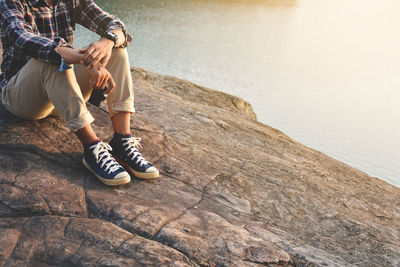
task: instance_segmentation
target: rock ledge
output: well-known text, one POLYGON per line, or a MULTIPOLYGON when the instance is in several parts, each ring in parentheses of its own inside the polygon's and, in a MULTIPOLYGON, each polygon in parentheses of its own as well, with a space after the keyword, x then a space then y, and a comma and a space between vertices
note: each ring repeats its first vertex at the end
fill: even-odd
MULTIPOLYGON (((142 137, 143 154, 161 170, 161 177, 153 183, 135 179, 127 186, 113 188, 102 185, 81 165, 81 146, 59 117, 53 117, 34 122, 20 120, 12 116, 0 105, 0 241, 0 266, 134 266, 138 265, 205 266, 277 266, 282 265, 305 266, 400 266, 400 189, 367 175, 312 149, 299 144, 277 130, 257 122, 250 105, 243 100, 171 77, 156 74, 133 67, 132 74, 135 86, 137 114, 131 119, 134 134, 142 137)), ((104 106, 100 108, 89 107, 96 118, 94 126, 100 137, 108 141, 112 133, 104 106)))

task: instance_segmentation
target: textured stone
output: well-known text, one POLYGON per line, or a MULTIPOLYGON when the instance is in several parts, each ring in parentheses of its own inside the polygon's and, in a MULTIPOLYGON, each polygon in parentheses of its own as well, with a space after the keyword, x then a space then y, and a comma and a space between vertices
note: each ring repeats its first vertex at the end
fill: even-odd
POLYGON ((118 252, 122 255, 128 256, 135 259, 141 264, 147 266, 153 265, 154 266, 197 266, 190 261, 187 257, 173 249, 163 246, 162 247, 159 243, 150 241, 144 238, 137 237, 128 240, 119 247, 118 252))
POLYGON ((5 229, 0 232, 0 242, 1 246, 0 255, 0 265, 3 266, 8 258, 10 257, 19 239, 20 233, 18 230, 14 229, 5 229))
MULTIPOLYGON (((142 70, 143 69, 136 68, 134 73, 135 80, 138 82, 150 84, 154 88, 159 88, 174 95, 179 97, 184 100, 194 102, 203 105, 209 105, 235 111, 238 111, 252 119, 256 120, 256 116, 250 104, 242 100, 241 99, 225 93, 212 90, 189 82, 165 75, 160 75, 142 70)), ((210 120, 198 113, 196 117, 203 117, 207 124, 210 120)))
POLYGON ((247 230, 240 226, 236 226, 214 213, 200 210, 191 210, 177 220, 170 223, 165 226, 156 237, 156 239, 166 243, 187 255, 192 255, 197 261, 210 266, 235 266, 244 265, 246 261, 263 264, 288 264, 290 260, 290 256, 284 251, 275 245, 267 241, 251 236, 247 230), (190 229, 190 231, 185 231, 185 229, 190 229))
POLYGON ((41 197, 47 203, 50 214, 63 215, 77 215, 86 216, 87 214, 84 189, 80 186, 72 183, 60 177, 56 177, 47 172, 34 170, 24 173, 16 178, 14 185, 23 190, 29 192, 29 197, 36 196, 41 197))
POLYGON ((64 266, 141 266, 133 259, 125 257, 119 254, 111 253, 103 250, 99 250, 95 248, 82 248, 74 255, 63 263, 64 266))
POLYGON ((79 240, 83 239, 86 244, 94 245, 108 250, 113 250, 117 248, 126 240, 133 237, 132 234, 122 229, 115 225, 103 220, 86 218, 72 218, 69 222, 65 229, 64 233, 65 237, 71 240, 79 240))

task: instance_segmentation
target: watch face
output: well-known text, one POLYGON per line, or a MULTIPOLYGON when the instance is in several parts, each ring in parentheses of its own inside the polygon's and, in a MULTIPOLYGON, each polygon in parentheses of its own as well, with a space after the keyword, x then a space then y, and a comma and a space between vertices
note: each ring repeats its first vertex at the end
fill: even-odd
POLYGON ((112 32, 106 32, 106 36, 105 37, 110 40, 112 40, 116 45, 118 38, 116 34, 112 32))
POLYGON ((117 35, 115 33, 111 32, 109 34, 113 39, 117 39, 117 35))

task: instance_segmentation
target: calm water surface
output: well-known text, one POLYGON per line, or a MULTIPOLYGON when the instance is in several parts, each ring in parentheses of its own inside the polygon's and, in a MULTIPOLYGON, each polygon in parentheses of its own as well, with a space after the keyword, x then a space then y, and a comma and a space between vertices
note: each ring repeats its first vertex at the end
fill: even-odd
MULTIPOLYGON (((218 90, 242 97, 251 103, 261 122, 277 128, 304 144, 326 153, 352 166, 400 187, 400 120, 400 74, 400 38, 398 33, 400 26, 400 1, 388 0, 375 1, 369 0, 263 0, 254 1, 180 0, 96 0, 100 6, 124 20, 134 37, 134 46, 130 46, 131 64, 156 72, 176 76, 218 90)), ((82 46, 96 37, 78 27, 77 44, 82 46)))

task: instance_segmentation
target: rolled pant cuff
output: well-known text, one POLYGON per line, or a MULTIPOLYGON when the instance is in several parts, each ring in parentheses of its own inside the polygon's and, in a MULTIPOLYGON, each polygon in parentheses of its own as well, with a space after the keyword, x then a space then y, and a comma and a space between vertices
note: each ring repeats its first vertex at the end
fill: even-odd
POLYGON ((93 116, 87 111, 87 112, 79 117, 69 121, 67 121, 67 127, 69 127, 74 132, 92 123, 94 120, 93 116))
POLYGON ((121 102, 119 103, 113 103, 112 106, 112 110, 110 110, 110 117, 112 117, 118 113, 119 112, 129 112, 134 113, 135 111, 135 110, 134 106, 132 102, 128 103, 121 102))

